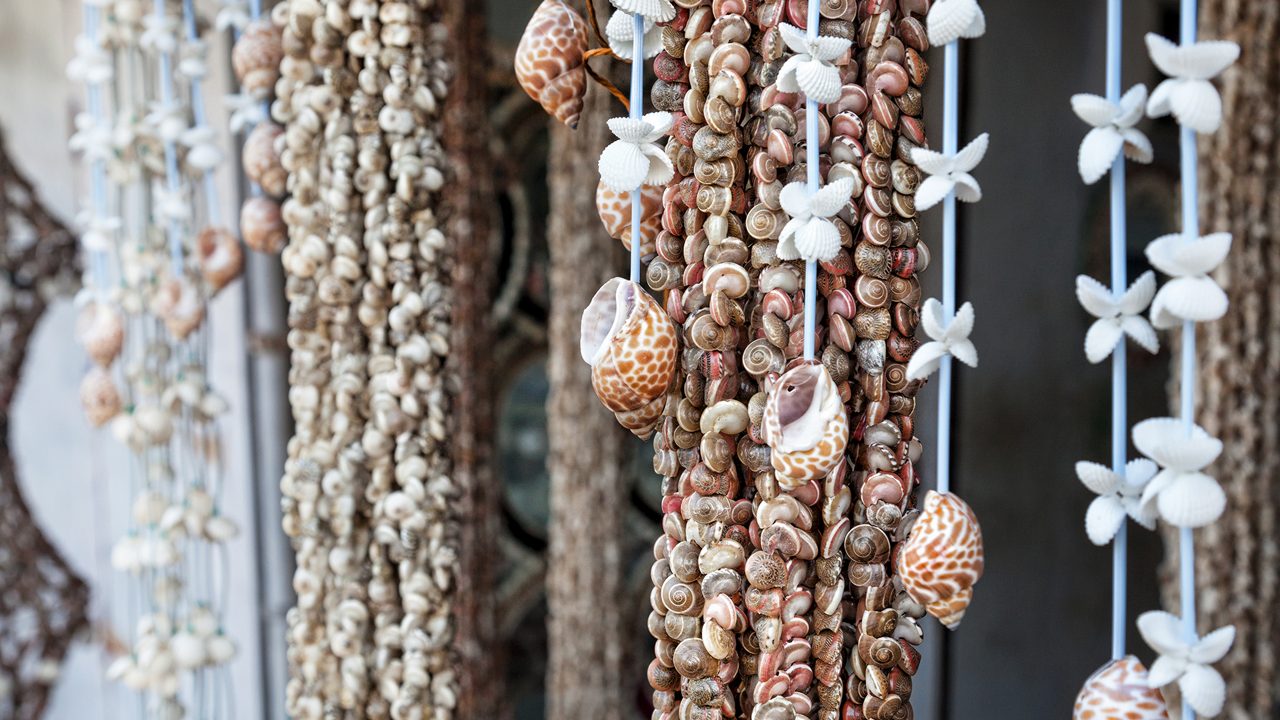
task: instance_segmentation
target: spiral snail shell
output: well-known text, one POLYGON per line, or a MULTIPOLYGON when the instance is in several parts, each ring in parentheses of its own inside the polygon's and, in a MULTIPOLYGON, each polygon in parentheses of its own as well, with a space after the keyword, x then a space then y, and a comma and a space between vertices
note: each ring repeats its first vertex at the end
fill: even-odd
POLYGON ((972 587, 982 575, 984 562, 981 530, 975 515, 966 503, 954 494, 930 491, 926 497, 923 510, 913 527, 898 556, 898 567, 904 587, 915 601, 925 605, 927 611, 952 630, 959 625, 972 598, 972 587))
POLYGON ((233 70, 242 88, 247 94, 257 97, 264 97, 269 94, 279 77, 281 62, 284 58, 281 30, 268 19, 264 18, 252 22, 246 26, 233 47, 231 55, 233 70))
POLYGON ((1073 720, 1166 720, 1169 713, 1160 690, 1149 687, 1147 670, 1136 657, 1130 655, 1109 662, 1092 675, 1084 684, 1076 699, 1072 716, 1073 720))
POLYGON ((122 405, 121 398, 109 371, 103 367, 95 366, 84 377, 80 386, 80 398, 87 418, 93 427, 102 427, 119 413, 122 405))
POLYGON ((849 430, 848 421, 838 388, 825 367, 820 364, 802 364, 778 377, 770 394, 764 417, 766 439, 772 450, 771 463, 778 474, 794 481, 812 480, 824 476, 834 468, 844 453, 848 440, 849 430))
MULTIPOLYGON (((677 338, 675 329, 662 307, 637 284, 615 277, 602 286, 583 313, 580 346, 582 357, 592 368, 592 383, 597 395, 608 408, 616 413, 630 413, 646 409, 652 410, 669 388, 675 374, 677 338)), ((645 412, 644 417, 649 418, 652 412, 645 412)))
POLYGON ((93 302, 84 307, 77 318, 76 331, 78 339, 94 362, 103 367, 109 366, 119 355, 123 346, 124 336, 124 325, 119 313, 103 303, 93 302))
POLYGON ((251 250, 269 254, 279 253, 284 247, 287 236, 287 230, 281 214, 281 208, 276 201, 266 197, 251 197, 245 201, 241 209, 240 220, 241 235, 245 243, 251 250))
POLYGON ((587 26, 581 16, 561 0, 543 0, 531 18, 517 47, 514 66, 517 80, 526 93, 548 113, 571 128, 576 128, 583 106, 587 78, 583 54, 588 50, 587 26))
MULTIPOLYGON (((620 241, 628 251, 631 247, 631 201, 629 192, 619 193, 612 190, 601 181, 596 189, 596 206, 601 220, 609 236, 620 241)), ((661 228, 663 190, 662 186, 641 185, 641 255, 647 256, 655 253, 655 241, 661 228)))
POLYGON ((243 264, 243 251, 237 238, 226 228, 205 228, 198 236, 196 241, 201 273, 212 294, 216 293, 241 274, 243 264))

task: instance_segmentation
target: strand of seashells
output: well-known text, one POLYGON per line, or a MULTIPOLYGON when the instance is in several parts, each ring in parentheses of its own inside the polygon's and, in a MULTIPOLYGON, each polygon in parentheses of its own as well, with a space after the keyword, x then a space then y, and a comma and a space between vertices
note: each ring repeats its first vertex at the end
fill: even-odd
POLYGON ((281 157, 291 194, 282 206, 290 240, 282 255, 289 299, 290 397, 296 424, 282 483, 285 530, 296 549, 298 606, 290 611, 288 708, 294 717, 318 719, 340 711, 358 717, 452 717, 457 699, 451 611, 457 562, 457 501, 447 450, 450 393, 444 367, 451 310, 449 280, 450 248, 434 210, 446 179, 438 116, 451 71, 445 56, 445 34, 436 3, 290 0, 272 13, 285 49, 272 115, 285 126, 281 157))
POLYGON ((142 600, 132 649, 112 663, 107 675, 146 695, 148 713, 157 717, 206 716, 231 690, 224 666, 237 649, 222 627, 219 608, 228 579, 212 571, 222 543, 237 535, 237 525, 219 511, 222 488, 221 441, 216 419, 227 406, 207 382, 207 330, 203 325, 208 300, 240 273, 239 248, 233 235, 217 228, 217 201, 211 175, 221 156, 204 113, 201 83, 207 62, 191 4, 185 2, 181 19, 164 2, 92 1, 85 4, 85 26, 67 72, 88 85, 88 109, 78 117, 71 147, 89 160, 91 200, 81 244, 89 260, 77 334, 94 364, 80 388, 87 416, 94 426, 110 424, 114 435, 136 454, 131 530, 112 550, 112 565, 135 576, 142 600))

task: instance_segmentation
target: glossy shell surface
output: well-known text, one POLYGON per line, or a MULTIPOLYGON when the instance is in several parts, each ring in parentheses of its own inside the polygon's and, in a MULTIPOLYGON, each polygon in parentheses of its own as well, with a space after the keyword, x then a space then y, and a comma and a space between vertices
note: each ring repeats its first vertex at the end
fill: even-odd
POLYGON ((515 58, 515 71, 518 82, 528 95, 540 104, 546 112, 572 128, 576 128, 582 110, 587 78, 583 55, 588 47, 586 23, 578 13, 560 0, 546 0, 538 7, 526 28, 517 48, 515 58))
POLYGON ((950 629, 959 625, 972 598, 972 587, 982 575, 984 564, 983 544, 980 526, 971 508, 955 494, 930 491, 925 499, 924 508, 900 554, 898 562, 903 584, 910 595, 950 629))

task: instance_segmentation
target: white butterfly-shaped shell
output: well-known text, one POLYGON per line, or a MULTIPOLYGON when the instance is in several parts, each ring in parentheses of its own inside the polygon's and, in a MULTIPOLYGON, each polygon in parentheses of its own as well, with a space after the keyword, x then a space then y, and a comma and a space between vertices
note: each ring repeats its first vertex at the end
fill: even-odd
POLYGON ((1085 183, 1092 184, 1101 179, 1111 167, 1118 154, 1123 151, 1127 157, 1138 162, 1149 163, 1153 158, 1152 146, 1148 138, 1134 126, 1143 116, 1147 95, 1146 87, 1138 83, 1123 95, 1117 104, 1099 96, 1090 94, 1075 94, 1071 100, 1074 113, 1092 127, 1083 140, 1078 151, 1078 170, 1085 183))
POLYGON ((1085 345, 1086 355, 1089 361, 1096 364, 1107 358, 1126 334, 1149 352, 1156 353, 1159 348, 1158 336, 1148 320, 1141 315, 1155 294, 1156 283, 1154 273, 1149 271, 1138 277, 1119 299, 1115 299, 1108 288, 1092 278, 1082 275, 1077 277, 1076 295, 1081 305, 1097 319, 1086 332, 1085 345))
POLYGON ((1224 261, 1232 243, 1231 233, 1215 233, 1198 238, 1175 234, 1163 236, 1149 243, 1145 254, 1154 267, 1171 277, 1157 293, 1152 303, 1151 315, 1152 323, 1158 328, 1174 327, 1183 321, 1202 322, 1216 320, 1225 315, 1229 302, 1226 294, 1208 274, 1224 261))
POLYGON ((912 149, 912 160, 928 177, 920 184, 914 197, 917 210, 925 210, 939 203, 953 190, 960 201, 975 202, 981 199, 981 188, 971 173, 983 159, 988 148, 989 136, 984 132, 973 140, 955 155, 946 155, 940 152, 917 147, 912 149))
POLYGON ((1178 527, 1202 527, 1216 520, 1225 509, 1226 497, 1216 480, 1201 471, 1215 460, 1222 451, 1222 443, 1198 426, 1192 426, 1189 433, 1181 420, 1173 418, 1154 418, 1139 423, 1133 427, 1133 439, 1136 449, 1159 464, 1162 469, 1143 490, 1141 501, 1144 508, 1156 507, 1166 522, 1178 527))
POLYGON ((853 188, 853 181, 849 178, 842 178, 829 183, 810 196, 807 184, 802 182, 789 183, 780 191, 779 200, 783 209, 791 218, 781 231, 777 250, 778 256, 785 260, 802 259, 820 261, 827 261, 835 257, 840 248, 840 233, 830 219, 848 204, 853 188))
POLYGON ((1157 117, 1172 113, 1179 124, 1200 133, 1211 133, 1221 125, 1222 109, 1220 94, 1210 81, 1227 68, 1239 57, 1240 48, 1236 43, 1224 41, 1207 41, 1181 46, 1150 32, 1146 37, 1146 43, 1153 62, 1160 70, 1170 77, 1156 87, 1147 103, 1147 114, 1157 117))
POLYGON ((1140 504, 1141 490, 1157 473, 1157 466, 1148 459, 1135 459, 1126 465, 1123 476, 1098 463, 1083 461, 1076 463, 1076 473, 1082 484, 1097 495, 1088 508, 1085 521, 1087 536, 1096 545, 1104 545, 1111 541, 1121 526, 1126 516, 1130 517, 1147 529, 1155 529, 1156 509, 1140 504))
MULTIPOLYGON (((634 29, 634 16, 622 11, 616 11, 607 23, 605 32, 610 48, 615 55, 624 60, 631 60, 633 53, 634 29)), ((662 51, 661 37, 662 29, 649 19, 645 19, 643 45, 645 59, 652 58, 662 51)))
POLYGON ((948 325, 945 319, 942 304, 934 298, 926 300, 921 310, 921 326, 932 341, 920 346, 913 355, 908 365, 907 376, 909 380, 923 379, 937 370, 943 357, 950 355, 971 367, 977 367, 978 359, 976 348, 969 337, 974 325, 975 313, 971 304, 967 302, 960 307, 948 325))
POLYGON ((821 103, 835 102, 840 96, 842 87, 840 70, 832 64, 852 47, 850 39, 822 36, 810 40, 805 31, 783 22, 779 27, 779 31, 786 45, 794 54, 786 60, 779 71, 776 83, 779 90, 789 93, 803 93, 806 98, 821 103))
POLYGON ((930 43, 935 46, 942 46, 961 38, 972 39, 982 36, 985 32, 985 15, 976 0, 937 0, 930 9, 927 16, 927 30, 930 43))
POLYGON ((624 192, 639 188, 642 184, 661 185, 669 181, 675 172, 672 163, 664 150, 654 143, 671 129, 673 116, 666 112, 653 112, 638 119, 628 118, 615 118, 608 121, 609 127, 618 139, 606 147, 599 158, 599 168, 601 179, 606 185, 617 192, 624 192))
POLYGON ((649 20, 660 23, 670 21, 675 17, 676 9, 670 0, 610 0, 611 4, 617 9, 632 15, 640 15, 649 20))
POLYGON ((1210 718, 1219 714, 1224 706, 1226 688, 1224 680, 1212 664, 1221 660, 1231 648, 1235 638, 1235 626, 1222 627, 1192 642, 1186 639, 1180 618, 1164 611, 1150 611, 1138 616, 1137 625, 1140 633, 1149 646, 1160 654, 1148 673, 1148 685, 1153 688, 1159 688, 1176 681, 1184 699, 1200 716, 1210 718))

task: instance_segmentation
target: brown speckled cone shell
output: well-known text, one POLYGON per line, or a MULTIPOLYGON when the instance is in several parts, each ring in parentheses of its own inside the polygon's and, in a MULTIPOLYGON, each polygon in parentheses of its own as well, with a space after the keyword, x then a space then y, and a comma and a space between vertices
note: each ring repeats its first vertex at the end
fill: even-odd
POLYGON ((241 235, 246 245, 252 250, 264 253, 275 254, 281 251, 286 241, 286 229, 279 204, 270 198, 254 197, 246 200, 241 209, 240 224, 241 235))
POLYGON ((514 64, 517 80, 528 95, 540 104, 545 111, 571 128, 576 128, 582 110, 587 79, 583 55, 588 48, 587 25, 579 14, 560 0, 544 0, 535 12, 524 32, 516 51, 514 64))
POLYGON ((1073 720, 1167 720, 1168 712, 1165 702, 1159 691, 1147 686, 1147 670, 1137 658, 1130 655, 1110 662, 1088 679, 1077 697, 1072 716, 1073 720))
POLYGON ((117 415, 121 409, 122 401, 109 370, 94 366, 84 377, 80 386, 80 398, 87 418, 93 427, 101 427, 117 415))
POLYGON ((269 19, 263 18, 249 24, 236 42, 232 50, 232 60, 233 70, 244 91, 251 95, 258 96, 270 92, 279 76, 279 68, 284 56, 281 30, 273 25, 269 19))
POLYGON ((914 600, 926 606, 927 611, 948 627, 953 629, 959 625, 972 597, 972 587, 983 574, 984 558, 981 530, 975 515, 966 503, 954 494, 930 491, 925 500, 923 512, 913 527, 899 557, 898 568, 905 588, 914 600))
POLYGON ((288 175, 282 166, 280 154, 277 149, 277 139, 283 135, 283 128, 272 122, 264 122, 256 125, 245 140, 242 152, 242 163, 246 174, 253 182, 258 183, 266 194, 276 197, 283 195, 286 189, 288 175))
POLYGON ((839 397, 839 390, 824 366, 807 366, 801 365, 783 374, 775 383, 764 414, 766 437, 771 446, 775 445, 783 430, 780 411, 782 392, 788 383, 788 379, 798 373, 812 372, 812 368, 817 367, 822 372, 812 401, 818 403, 834 401, 839 407, 831 419, 821 429, 822 436, 811 449, 787 452, 772 447, 771 460, 772 466, 778 474, 796 482, 800 482, 824 477, 833 469, 843 456, 847 446, 849 434, 849 425, 846 413, 839 397))
MULTIPOLYGON (((631 247, 631 209, 630 192, 619 193, 612 190, 600 181, 596 191, 596 206, 601 220, 610 237, 620 240, 628 251, 631 247)), ((663 186, 643 185, 641 191, 641 255, 651 255, 655 249, 655 241, 660 229, 662 213, 662 199, 664 190, 663 186)))
MULTIPOLYGON (((583 315, 598 312, 601 305, 614 303, 618 294, 629 285, 635 301, 624 323, 604 340, 603 348, 592 367, 592 384, 597 395, 605 406, 615 413, 630 413, 644 409, 665 394, 675 373, 677 340, 676 331, 665 311, 639 285, 618 279, 605 283, 583 315)), ((650 424, 656 415, 646 423, 634 418, 633 423, 650 424)))

